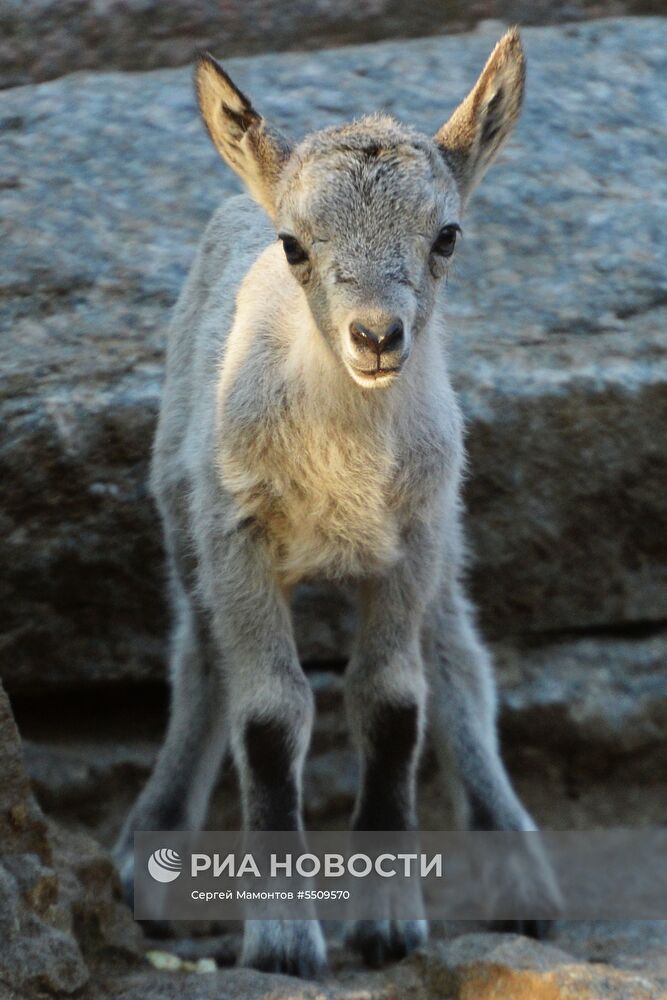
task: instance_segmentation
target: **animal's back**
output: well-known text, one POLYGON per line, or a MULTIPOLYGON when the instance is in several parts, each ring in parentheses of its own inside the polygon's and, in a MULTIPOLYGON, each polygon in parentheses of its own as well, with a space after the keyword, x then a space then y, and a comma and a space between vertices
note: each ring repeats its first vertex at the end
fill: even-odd
POLYGON ((207 430, 202 421, 210 420, 215 411, 214 396, 217 376, 234 316, 236 295, 243 278, 261 251, 275 239, 275 233, 264 212, 247 196, 241 195, 225 200, 213 215, 204 233, 195 258, 175 308, 168 332, 165 379, 153 456, 152 483, 154 491, 159 494, 166 480, 181 479, 189 462, 195 458, 207 430))

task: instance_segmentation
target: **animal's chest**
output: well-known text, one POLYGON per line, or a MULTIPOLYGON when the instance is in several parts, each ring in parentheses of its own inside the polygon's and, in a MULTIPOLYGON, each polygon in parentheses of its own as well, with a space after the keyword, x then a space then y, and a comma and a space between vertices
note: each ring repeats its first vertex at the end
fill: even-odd
POLYGON ((311 427, 306 434, 294 431, 272 436, 264 442, 258 439, 243 455, 235 454, 232 461, 226 463, 226 481, 237 504, 251 516, 268 542, 278 575, 287 584, 316 574, 334 578, 367 575, 394 563, 400 555, 400 536, 395 483, 397 467, 395 452, 389 441, 365 442, 358 437, 335 436, 311 427))

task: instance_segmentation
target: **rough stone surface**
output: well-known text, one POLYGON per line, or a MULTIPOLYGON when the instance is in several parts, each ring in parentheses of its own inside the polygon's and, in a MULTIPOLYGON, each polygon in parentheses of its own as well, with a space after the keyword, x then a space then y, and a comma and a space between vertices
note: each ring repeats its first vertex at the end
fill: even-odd
POLYGON ((399 965, 382 973, 361 972, 359 968, 338 970, 338 975, 317 983, 306 982, 286 976, 259 973, 244 969, 223 970, 215 976, 177 973, 136 972, 131 975, 104 983, 103 1000, 181 1000, 185 990, 188 1000, 282 1000, 398 1000, 411 995, 416 1000, 437 1000, 425 989, 415 968, 399 965))
POLYGON ((547 0, 476 0, 472 3, 414 0, 409 5, 398 0, 293 0, 288 4, 275 4, 262 0, 77 0, 5 0, 0 6, 0 86, 12 86, 55 77, 80 69, 146 69, 181 65, 191 60, 197 49, 208 48, 225 56, 336 45, 353 42, 458 32, 473 26, 480 18, 503 19, 506 23, 543 24, 611 14, 657 12, 656 0, 575 0, 555 6, 547 0))
POLYGON ((576 957, 580 961, 609 964, 623 970, 653 977, 667 990, 667 923, 663 921, 611 921, 595 922, 575 921, 557 925, 555 941, 559 948, 576 957))
POLYGON ((621 758, 635 757, 648 750, 662 747, 667 729, 667 637, 663 634, 644 639, 628 640, 591 638, 555 644, 537 649, 502 654, 498 656, 503 682, 503 721, 506 734, 511 732, 514 740, 532 742, 539 732, 541 743, 575 755, 578 750, 621 758))
MULTIPOLYGON (((339 1000, 467 1000, 664 1000, 667 981, 660 973, 660 961, 646 961, 641 944, 636 942, 637 963, 634 972, 617 966, 611 938, 589 926, 571 935, 572 944, 581 951, 590 940, 607 941, 609 955, 607 961, 593 960, 593 951, 581 955, 562 949, 560 929, 553 945, 538 944, 518 937, 466 932, 465 928, 452 926, 413 957, 378 972, 365 971, 334 942, 330 950, 331 974, 317 984, 240 969, 220 969, 217 973, 204 975, 179 971, 158 973, 145 967, 122 976, 100 977, 97 996, 117 1000, 176 1000, 186 994, 189 1000, 339 1000)), ((190 943, 161 943, 169 951, 196 956, 211 955, 216 948, 215 938, 190 943)), ((641 934, 641 924, 635 925, 634 934, 641 934)))
MULTIPOLYGON (((472 580, 486 630, 500 636, 549 630, 614 627, 665 620, 667 600, 667 531, 664 495, 667 412, 665 329, 667 306, 666 182, 661 160, 667 126, 667 20, 608 20, 574 27, 527 30, 528 97, 518 134, 471 204, 449 305, 456 378, 468 417, 471 476, 468 489, 469 531, 476 560, 472 580)), ((0 205, 5 231, 0 250, 0 321, 3 327, 0 402, 4 434, 0 444, 2 600, 2 672, 11 691, 162 676, 166 621, 158 524, 146 491, 146 465, 159 396, 165 323, 206 220, 219 198, 237 186, 212 149, 195 114, 188 69, 141 74, 85 74, 0 95, 0 119, 5 131, 0 169, 0 205)), ((230 61, 229 69, 271 118, 293 135, 381 107, 424 129, 434 129, 472 82, 495 37, 495 31, 467 36, 230 61)), ((309 596, 325 617, 315 631, 311 613, 301 614, 304 657, 345 655, 350 613, 316 592, 309 596)))
POLYGON ((588 638, 557 643, 535 649, 497 650, 501 685, 501 737, 506 759, 520 791, 543 826, 560 830, 623 826, 663 826, 667 820, 667 789, 663 781, 667 770, 667 675, 667 640, 664 634, 624 641, 616 638, 588 638))
MULTIPOLYGON (((449 928, 446 940, 435 940, 412 958, 377 972, 365 971, 333 941, 330 951, 331 974, 317 983, 234 968, 211 969, 210 956, 217 951, 219 939, 205 938, 189 942, 160 942, 167 968, 159 972, 146 963, 129 971, 100 966, 88 987, 79 996, 84 1000, 175 1000, 187 995, 188 1000, 336 1000, 403 1000, 407 996, 422 1000, 596 1000, 664 1000, 664 979, 652 973, 652 966, 642 965, 640 972, 628 972, 606 963, 588 964, 586 958, 576 958, 554 946, 540 945, 516 937, 466 933, 451 940, 450 934, 461 935, 461 928, 449 928), (201 963, 200 955, 209 956, 204 965, 206 973, 192 971, 177 956, 188 954, 201 963)), ((577 935, 576 942, 581 946, 587 935, 577 935)))
POLYGON ((20 741, 5 692, 0 685, 0 902, 0 987, 18 989, 24 997, 34 994, 75 994, 91 980, 88 962, 113 959, 120 964, 138 958, 138 931, 127 908, 119 902, 119 882, 109 859, 88 836, 67 834, 48 823, 33 799, 23 761, 20 741))
POLYGON ((14 854, 25 851, 35 854, 45 861, 50 859, 50 851, 44 819, 33 797, 29 778, 24 765, 23 749, 8 699, 0 682, 0 756, 2 780, 0 784, 0 843, 4 852, 14 854))
POLYGON ((2 948, 0 952, 0 984, 26 990, 42 988, 50 992, 73 993, 85 984, 89 975, 79 946, 71 933, 71 917, 59 899, 57 876, 52 868, 53 854, 45 819, 34 801, 23 764, 20 741, 6 695, 0 686, 0 823, 0 926, 2 933, 2 948))
POLYGON ((514 936, 496 937, 486 934, 464 936, 442 944, 415 958, 422 967, 430 995, 450 997, 454 1000, 493 1000, 502 996, 516 1000, 640 1000, 658 1000, 666 995, 659 983, 649 977, 599 965, 577 963, 571 956, 551 946, 514 936))

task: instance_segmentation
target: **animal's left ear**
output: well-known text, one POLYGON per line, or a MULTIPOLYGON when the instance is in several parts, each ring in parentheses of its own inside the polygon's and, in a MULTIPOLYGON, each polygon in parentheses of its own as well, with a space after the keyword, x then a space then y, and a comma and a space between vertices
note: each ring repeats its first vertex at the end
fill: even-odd
POLYGON ((526 64, 519 31, 515 28, 508 31, 496 45, 473 89, 435 136, 435 141, 441 149, 456 178, 463 200, 466 200, 504 144, 519 117, 523 99, 526 64))
POLYGON ((195 72, 195 82, 200 111, 210 136, 219 153, 244 182, 253 198, 273 217, 275 213, 275 188, 280 174, 290 154, 289 142, 276 130, 271 128, 245 95, 239 90, 217 61, 208 52, 199 56, 195 72))

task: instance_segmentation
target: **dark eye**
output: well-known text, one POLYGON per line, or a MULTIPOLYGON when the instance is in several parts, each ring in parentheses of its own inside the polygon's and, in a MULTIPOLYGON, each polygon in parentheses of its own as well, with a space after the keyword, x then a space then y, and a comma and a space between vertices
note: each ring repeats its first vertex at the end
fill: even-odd
POLYGON ((449 257, 453 254, 456 242, 457 234, 461 232, 461 227, 457 224, 450 224, 441 229, 432 247, 431 252, 445 258, 449 257))
POLYGON ((308 260, 308 256, 305 250, 293 236, 286 234, 279 234, 279 238, 282 242, 287 262, 291 265, 295 265, 304 263, 308 260))

